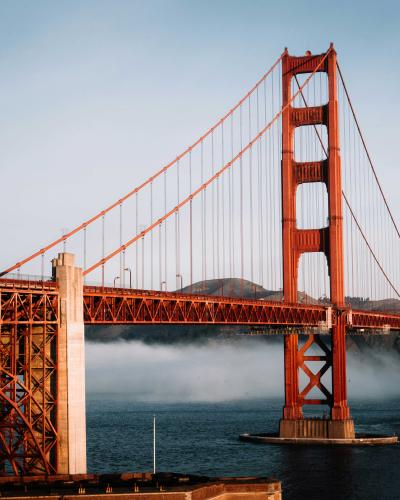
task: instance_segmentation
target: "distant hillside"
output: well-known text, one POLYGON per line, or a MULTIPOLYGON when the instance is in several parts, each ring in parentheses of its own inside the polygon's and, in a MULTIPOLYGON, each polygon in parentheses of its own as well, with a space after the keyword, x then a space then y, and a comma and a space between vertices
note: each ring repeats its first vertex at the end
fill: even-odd
MULTIPOLYGON (((268 290, 259 285, 248 280, 237 278, 226 278, 224 279, 216 279, 201 281, 177 291, 180 293, 192 293, 197 294, 219 296, 238 297, 252 299, 274 301, 282 301, 282 291, 268 290)), ((303 292, 298 292, 298 303, 304 303, 317 304, 319 301, 303 292)))
MULTIPOLYGON (((118 325, 114 326, 87 326, 86 331, 86 340, 96 342, 113 342, 119 340, 138 340, 151 344, 172 344, 205 343, 212 339, 235 341, 239 334, 245 334, 251 332, 251 327, 231 325, 222 326, 204 325, 171 325, 167 326, 153 325, 123 326, 118 325)), ((181 293, 192 293, 202 295, 224 296, 248 298, 253 298, 259 300, 282 301, 282 291, 268 290, 250 281, 234 278, 201 281, 177 291, 181 293)), ((394 332, 387 335, 368 334, 347 336, 347 350, 354 352, 364 352, 372 349, 375 351, 400 353, 400 335, 394 332)), ((376 310, 396 312, 400 312, 400 300, 391 299, 379 301, 370 301, 369 299, 346 297, 346 302, 351 304, 353 308, 376 311, 376 310)), ((311 304, 324 303, 322 299, 318 300, 302 292, 298 292, 298 302, 311 304)), ((265 336, 261 337, 267 342, 273 342, 282 341, 280 336, 265 336)))
POLYGON ((346 303, 349 303, 354 309, 358 309, 374 311, 380 311, 400 313, 400 300, 396 299, 388 299, 376 301, 355 297, 346 297, 346 303))

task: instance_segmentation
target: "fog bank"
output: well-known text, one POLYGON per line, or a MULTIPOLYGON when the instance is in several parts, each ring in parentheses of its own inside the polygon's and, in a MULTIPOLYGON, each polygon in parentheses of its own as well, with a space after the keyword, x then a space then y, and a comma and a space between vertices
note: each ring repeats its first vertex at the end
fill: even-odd
MULTIPOLYGON (((283 343, 267 342, 252 338, 245 338, 238 342, 210 342, 205 345, 147 345, 141 342, 118 342, 110 344, 86 343, 87 391, 89 396, 100 393, 109 396, 121 396, 139 401, 191 402, 283 397, 283 343)), ((400 395, 400 360, 390 355, 380 355, 356 356, 350 353, 348 357, 348 389, 349 399, 395 397, 400 395)))

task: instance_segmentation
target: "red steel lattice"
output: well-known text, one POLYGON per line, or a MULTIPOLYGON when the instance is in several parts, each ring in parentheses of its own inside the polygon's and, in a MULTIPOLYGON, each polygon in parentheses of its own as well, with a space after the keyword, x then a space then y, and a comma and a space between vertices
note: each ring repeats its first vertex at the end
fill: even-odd
POLYGON ((57 409, 57 363, 58 303, 58 294, 55 288, 32 289, 23 285, 19 288, 10 288, 10 282, 6 286, 0 285, 0 473, 28 474, 26 473, 56 473, 57 409))
POLYGON ((330 308, 322 306, 303 305, 299 304, 289 305, 278 302, 271 302, 256 300, 181 294, 152 291, 107 289, 100 287, 86 287, 84 289, 84 319, 86 323, 114 324, 119 323, 127 324, 148 323, 178 323, 219 324, 249 324, 287 326, 303 325, 308 326, 326 326, 329 320, 329 314, 330 308))
POLYGON ((233 324, 274 326, 329 328, 337 324, 338 315, 343 315, 347 326, 355 329, 386 330, 400 330, 400 315, 396 314, 354 310, 348 307, 343 308, 314 304, 290 304, 282 302, 271 302, 263 300, 253 300, 228 297, 184 294, 168 292, 137 290, 84 286, 84 320, 86 324, 149 324, 153 323, 166 324, 233 324))

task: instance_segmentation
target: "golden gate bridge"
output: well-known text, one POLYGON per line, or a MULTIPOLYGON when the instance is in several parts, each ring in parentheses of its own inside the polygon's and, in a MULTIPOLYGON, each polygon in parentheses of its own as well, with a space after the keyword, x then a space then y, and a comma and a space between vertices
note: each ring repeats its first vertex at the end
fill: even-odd
POLYGON ((361 129, 333 45, 323 54, 294 57, 286 49, 246 95, 196 141, 140 185, 70 231, 7 268, 0 275, 0 410, 0 474, 86 473, 84 399, 83 324, 210 324, 263 325, 284 335, 285 401, 280 428, 281 437, 306 438, 303 408, 306 404, 329 409, 329 424, 319 437, 330 439, 352 439, 356 435, 347 400, 345 338, 348 331, 366 331, 377 334, 400 329, 400 314, 395 306, 400 296, 400 232, 381 186, 361 129), (201 294, 199 284, 228 277, 248 281, 275 293, 272 299, 245 296, 241 291, 215 296, 201 294), (55 254, 52 276, 46 277, 46 264, 55 254), (299 332, 306 334, 306 340, 299 339, 299 332))

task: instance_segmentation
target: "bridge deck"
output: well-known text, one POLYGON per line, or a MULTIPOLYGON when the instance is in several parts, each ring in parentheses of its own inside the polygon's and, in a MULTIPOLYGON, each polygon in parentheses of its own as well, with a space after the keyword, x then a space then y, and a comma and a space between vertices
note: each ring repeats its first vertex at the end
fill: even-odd
MULTIPOLYGON (((328 305, 316 304, 292 304, 256 299, 245 299, 234 297, 201 295, 170 292, 94 286, 84 286, 83 296, 84 310, 84 320, 86 324, 209 324, 264 325, 274 327, 306 327, 328 330, 335 322, 338 314, 345 314, 349 328, 359 330, 400 330, 400 314, 362 310, 355 310, 348 307, 338 310, 328 305)), ((0 324, 7 321, 3 313, 10 293, 36 294, 52 292, 57 294, 57 283, 50 281, 30 281, 1 279, 0 284, 2 310, 0 324)))
POLYGON ((84 286, 84 310, 85 324, 145 324, 149 323, 170 324, 234 324, 265 325, 286 327, 313 327, 325 329, 330 328, 335 321, 337 314, 346 314, 348 324, 352 329, 400 330, 400 314, 354 310, 348 307, 339 312, 328 305, 316 304, 292 304, 257 299, 243 299, 235 297, 200 295, 165 292, 84 286))

